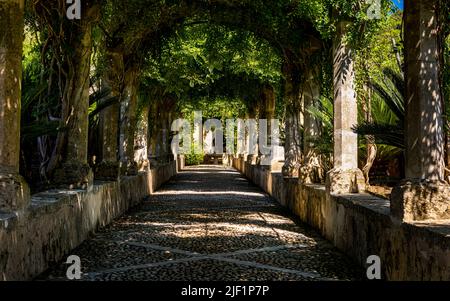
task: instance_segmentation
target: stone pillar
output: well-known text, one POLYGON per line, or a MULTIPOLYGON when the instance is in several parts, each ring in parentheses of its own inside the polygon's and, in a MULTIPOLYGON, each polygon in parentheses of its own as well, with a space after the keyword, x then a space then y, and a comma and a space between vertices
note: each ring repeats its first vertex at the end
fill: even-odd
POLYGON ((77 37, 71 45, 74 49, 71 59, 72 66, 68 67, 69 74, 73 74, 73 78, 69 81, 70 83, 69 92, 63 101, 62 118, 66 130, 64 134, 65 135, 63 151, 61 163, 53 173, 53 181, 56 186, 66 187, 70 189, 87 189, 92 186, 94 175, 88 163, 88 140, 89 118, 89 98, 92 46, 92 28, 95 17, 99 12, 98 6, 90 7, 88 3, 83 2, 85 6, 86 17, 81 19, 75 28, 77 37))
POLYGON ((445 161, 444 156, 444 128, 442 87, 440 85, 440 74, 442 66, 439 58, 438 13, 438 0, 406 0, 405 5, 405 51, 406 73, 406 122, 405 126, 406 158, 405 170, 406 180, 395 188, 391 196, 391 211, 394 217, 405 221, 435 219, 450 219, 450 187, 444 180, 445 161))
MULTIPOLYGON (((274 89, 271 85, 265 85, 262 90, 260 104, 260 114, 259 118, 262 119, 267 120, 267 142, 259 140, 259 154, 258 163, 266 168, 272 169, 272 166, 276 167, 277 163, 280 158, 276 157, 277 151, 280 146, 273 146, 272 135, 272 121, 275 117, 276 101, 276 97, 274 89), (270 155, 263 154, 263 147, 266 148, 270 146, 270 155), (263 144, 266 143, 266 145, 263 144)), ((278 167, 281 168, 281 166, 278 167)))
POLYGON ((302 156, 301 148, 300 121, 301 118, 299 110, 291 110, 287 112, 285 124, 285 163, 282 169, 283 176, 290 178, 295 178, 299 176, 299 171, 301 166, 302 156))
POLYGON ((134 159, 138 166, 138 171, 144 171, 148 170, 149 166, 148 153, 148 125, 149 107, 147 104, 143 109, 138 123, 136 132, 135 137, 135 157, 134 159))
POLYGON ((152 126, 149 126, 149 135, 148 152, 148 156, 150 168, 156 167, 158 164, 158 155, 159 157, 158 148, 159 126, 160 122, 159 111, 159 101, 154 100, 151 104, 149 115, 149 124, 152 126))
POLYGON ((104 85, 111 88, 111 95, 118 98, 118 101, 102 111, 99 115, 99 135, 102 144, 101 153, 101 161, 95 168, 95 180, 113 181, 118 179, 120 174, 119 153, 118 155, 119 143, 119 136, 120 100, 121 92, 120 92, 122 83, 120 79, 122 78, 124 66, 123 65, 123 54, 116 52, 109 52, 108 62, 109 67, 106 75, 105 73, 104 85))
POLYGON ((299 79, 300 75, 300 71, 295 66, 289 58, 283 65, 283 73, 285 77, 284 88, 284 97, 287 108, 286 109, 285 132, 285 163, 282 169, 283 176, 289 178, 298 177, 302 159, 301 140, 300 128, 301 126, 301 114, 300 91, 299 79))
POLYGON ((22 65, 23 22, 24 4, 24 0, 2 0, 0 3, 0 211, 9 212, 20 210, 25 208, 29 205, 30 199, 30 194, 29 189, 25 181, 19 174, 20 134, 21 100, 21 91, 22 65))
POLYGON ((304 159, 299 174, 299 179, 301 183, 308 184, 320 182, 322 172, 320 166, 320 159, 313 146, 311 139, 319 137, 320 133, 319 121, 309 112, 310 108, 318 104, 320 97, 320 86, 316 76, 318 75, 311 71, 306 75, 303 87, 304 117, 304 159))
POLYGON ((246 115, 247 119, 246 121, 247 125, 246 144, 247 162, 252 165, 256 165, 258 157, 259 151, 257 127, 256 120, 257 116, 258 104, 254 107, 249 107, 246 115))
POLYGON ((134 160, 134 154, 135 150, 134 145, 134 140, 137 121, 136 115, 137 113, 137 91, 138 79, 137 70, 132 70, 125 71, 125 87, 121 101, 120 116, 120 142, 119 153, 121 168, 121 174, 127 176, 132 176, 137 174, 137 164, 134 160))
POLYGON ((101 156, 102 160, 95 170, 95 178, 98 180, 117 180, 119 176, 118 147, 118 140, 119 116, 120 106, 118 102, 101 111, 99 119, 99 134, 102 143, 101 156))
POLYGON ((168 157, 169 153, 169 135, 170 131, 169 126, 169 119, 170 113, 167 108, 168 107, 164 106, 165 108, 161 110, 160 119, 161 117, 160 129, 159 127, 160 133, 160 140, 158 141, 159 145, 160 152, 159 161, 163 164, 167 162, 168 157))
POLYGON ((327 188, 329 193, 336 194, 357 193, 365 190, 365 180, 362 172, 358 167, 358 140, 357 135, 353 132, 352 127, 357 124, 357 119, 358 115, 354 68, 353 53, 349 45, 346 44, 345 35, 350 23, 342 21, 337 24, 337 30, 335 38, 333 42, 333 62, 334 84, 334 168, 327 174, 327 188))
POLYGON ((172 154, 171 145, 171 127, 173 111, 177 100, 169 96, 164 99, 153 104, 152 113, 153 118, 152 127, 152 131, 149 155, 151 165, 155 166, 161 163, 163 164, 176 159, 172 154))

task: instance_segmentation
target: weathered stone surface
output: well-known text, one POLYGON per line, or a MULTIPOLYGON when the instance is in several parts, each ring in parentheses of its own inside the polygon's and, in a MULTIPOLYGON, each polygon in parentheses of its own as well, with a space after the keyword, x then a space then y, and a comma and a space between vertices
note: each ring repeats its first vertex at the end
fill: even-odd
POLYGON ((310 154, 310 155, 306 157, 304 162, 301 166, 299 170, 299 183, 306 184, 318 183, 321 181, 323 173, 319 164, 319 158, 313 154, 310 154))
POLYGON ((137 205, 176 173, 176 162, 172 163, 133 177, 124 177, 119 183, 118 181, 94 185, 90 191, 57 189, 33 195, 30 208, 15 214, 0 214, 0 280, 29 280, 48 269, 50 264, 65 259, 68 253, 79 245, 100 227, 110 223, 129 209, 137 205))
POLYGON ((8 0, 6 1, 0 1, 0 211, 9 212, 26 208, 29 203, 29 188, 19 173, 21 106, 21 89, 22 67, 21 62, 22 56, 24 0, 8 0))
POLYGON ((138 72, 135 68, 125 71, 125 85, 120 106, 119 139, 119 157, 123 167, 122 171, 126 174, 136 174, 137 170, 137 165, 133 164, 135 156, 135 136, 137 120, 137 106, 138 72))
POLYGON ((135 136, 134 149, 134 161, 137 162, 137 167, 139 171, 147 171, 150 167, 150 163, 148 159, 149 155, 148 148, 149 141, 148 137, 150 133, 149 132, 149 105, 144 106, 144 107, 137 125, 135 136))
POLYGON ((29 205, 30 199, 30 193, 29 188, 23 177, 18 174, 4 174, 0 172, 0 212, 10 212, 25 209, 29 205))
POLYGON ((450 185, 444 182, 418 182, 406 181, 393 189, 391 196, 391 207, 392 215, 397 218, 404 221, 412 221, 433 220, 450 219, 450 185))
POLYGON ((440 42, 439 31, 439 21, 437 17, 439 8, 438 0, 413 0, 405 2, 405 69, 406 83, 405 108, 406 122, 405 126, 406 158, 405 170, 407 179, 440 181, 444 180, 444 169, 445 165, 444 158, 444 117, 442 92, 440 75, 442 71, 439 55, 440 42))
MULTIPOLYGON (((282 174, 265 171, 265 175, 254 166, 245 166, 256 171, 245 170, 245 174, 250 174, 253 182, 259 185, 265 181, 261 187, 268 192, 281 204, 289 208, 305 222, 317 229, 331 242, 363 267, 366 267, 366 260, 371 255, 379 255, 381 260, 382 279, 391 280, 450 280, 450 219, 442 220, 430 220, 418 222, 402 223, 392 217, 390 211, 390 202, 367 194, 353 194, 329 195, 323 185, 300 185, 298 182, 283 178, 282 174), (266 190, 269 182, 270 178, 271 190, 266 190)), ((235 158, 233 166, 243 173, 242 164, 235 158)))
POLYGON ((94 175, 89 165, 74 161, 69 161, 62 164, 62 166, 55 170, 53 176, 53 182, 52 184, 56 187, 74 189, 88 189, 93 185, 94 175))
POLYGON ((361 170, 357 169, 345 170, 337 168, 330 171, 327 175, 326 183, 327 191, 332 194, 339 194, 360 193, 366 191, 366 185, 364 176, 361 170))
POLYGON ((0 104, 0 167, 5 166, 16 168, 15 172, 18 172, 20 148, 21 86, 22 71, 21 60, 23 33, 23 20, 24 0, 8 0, 0 2, 0 104))
POLYGON ((306 184, 315 183, 320 183, 324 178, 324 173, 320 165, 320 159, 314 146, 313 140, 320 136, 320 123, 310 111, 310 107, 316 107, 319 102, 321 96, 320 89, 320 84, 317 79, 318 70, 310 69, 305 76, 306 78, 303 84, 304 118, 304 137, 303 150, 304 158, 299 171, 299 181, 306 184))
MULTIPOLYGON (((102 144, 101 153, 101 160, 105 162, 113 162, 117 161, 119 157, 118 154, 118 139, 117 139, 119 131, 119 103, 116 103, 105 109, 100 113, 99 124, 99 133, 102 144)), ((112 92, 115 94, 117 92, 112 92)))
POLYGON ((286 133, 285 150, 285 163, 282 169, 282 172, 285 177, 289 177, 291 178, 299 176, 299 170, 301 166, 302 152, 300 144, 301 136, 299 131, 300 127, 300 111, 296 112, 290 112, 286 119, 285 129, 286 133))
POLYGON ((358 167, 358 145, 357 136, 351 128, 357 124, 358 111, 357 106, 357 97, 355 87, 355 78, 353 52, 345 36, 350 25, 350 22, 340 21, 337 25, 337 32, 333 42, 334 99, 334 167, 349 170, 354 169, 358 167))

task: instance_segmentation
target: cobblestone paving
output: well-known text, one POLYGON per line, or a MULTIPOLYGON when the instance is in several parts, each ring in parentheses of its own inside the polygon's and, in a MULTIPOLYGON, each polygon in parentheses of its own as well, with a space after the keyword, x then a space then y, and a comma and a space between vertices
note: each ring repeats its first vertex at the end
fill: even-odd
MULTIPOLYGON (((97 233, 70 254, 80 256, 82 262, 83 280, 149 280, 204 281, 213 280, 236 281, 246 280, 257 281, 286 280, 360 280, 363 272, 316 233, 298 221, 257 187, 251 184, 236 171, 218 166, 201 166, 188 169, 146 200, 144 204, 97 233)), ((39 277, 38 280, 64 280, 67 265, 61 262, 39 277)))

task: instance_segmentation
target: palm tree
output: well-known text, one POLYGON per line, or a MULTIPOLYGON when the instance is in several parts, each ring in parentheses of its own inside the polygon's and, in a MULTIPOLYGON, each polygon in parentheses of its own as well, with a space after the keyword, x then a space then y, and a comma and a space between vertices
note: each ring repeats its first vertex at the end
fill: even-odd
POLYGON ((405 146, 404 139, 405 104, 404 93, 404 75, 389 68, 385 68, 383 71, 384 78, 383 83, 373 81, 368 84, 377 97, 377 105, 373 111, 374 117, 372 122, 363 121, 353 128, 358 135, 371 135, 375 137, 376 144, 385 145, 404 150, 405 146))

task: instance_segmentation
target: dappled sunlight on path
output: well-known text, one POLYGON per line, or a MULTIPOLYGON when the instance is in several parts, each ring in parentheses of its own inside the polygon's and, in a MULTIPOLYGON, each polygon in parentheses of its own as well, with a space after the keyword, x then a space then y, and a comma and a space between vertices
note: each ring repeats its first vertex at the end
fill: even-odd
MULTIPOLYGON (((202 166, 188 168, 160 190, 146 200, 141 206, 99 232, 71 253, 82 259, 83 280, 294 280, 348 280, 359 279, 362 275, 361 271, 351 262, 331 245, 309 228, 300 223, 258 188, 247 181, 236 171, 219 166, 202 166)), ((64 279, 66 265, 60 264, 43 275, 39 279, 64 279)))

